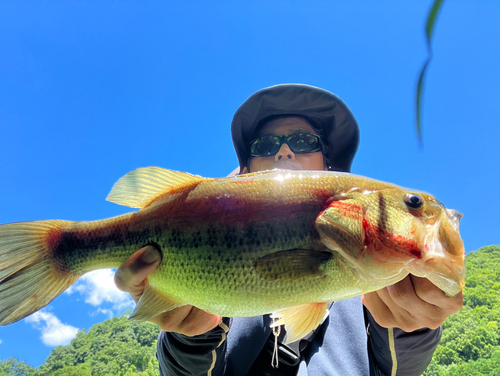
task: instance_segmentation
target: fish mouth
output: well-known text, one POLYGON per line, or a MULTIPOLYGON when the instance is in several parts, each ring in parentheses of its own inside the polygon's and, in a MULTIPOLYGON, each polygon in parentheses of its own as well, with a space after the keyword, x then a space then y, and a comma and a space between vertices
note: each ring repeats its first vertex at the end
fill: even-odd
POLYGON ((463 242, 460 236, 459 229, 460 221, 462 217, 462 213, 456 210, 452 209, 446 209, 441 221, 439 228, 438 235, 439 240, 442 246, 447 253, 456 256, 464 256, 465 252, 463 242))
POLYGON ((434 271, 429 274, 423 276, 431 281, 435 285, 441 289, 448 296, 453 296, 459 293, 465 286, 466 275, 465 272, 465 267, 463 264, 463 259, 457 258, 455 257, 444 259, 440 257, 431 257, 425 263, 425 267, 429 270, 434 271))
POLYGON ((464 288, 465 284, 464 246, 457 228, 461 217, 461 213, 453 210, 445 209, 444 215, 435 223, 426 225, 424 244, 424 257, 421 262, 416 262, 408 268, 412 274, 429 279, 435 285, 445 292, 447 296, 452 296, 458 293, 464 288))

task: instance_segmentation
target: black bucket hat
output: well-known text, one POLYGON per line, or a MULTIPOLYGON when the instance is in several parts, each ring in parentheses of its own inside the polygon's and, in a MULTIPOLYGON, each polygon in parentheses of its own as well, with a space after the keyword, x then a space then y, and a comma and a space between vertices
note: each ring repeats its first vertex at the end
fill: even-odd
POLYGON ((296 116, 304 118, 322 135, 323 142, 326 146, 324 156, 331 170, 349 172, 351 165, 359 144, 359 127, 353 115, 345 103, 335 95, 325 90, 312 86, 300 84, 283 84, 262 89, 250 96, 236 111, 231 124, 232 140, 239 160, 240 170, 248 164, 249 156, 249 144, 258 128, 272 118, 287 116, 296 116))

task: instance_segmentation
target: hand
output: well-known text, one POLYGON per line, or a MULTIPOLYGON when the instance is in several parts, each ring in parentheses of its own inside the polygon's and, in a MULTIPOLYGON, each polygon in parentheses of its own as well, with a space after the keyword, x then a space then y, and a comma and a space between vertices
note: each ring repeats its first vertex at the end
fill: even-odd
MULTIPOLYGON (((129 293, 133 300, 137 303, 142 295, 147 282, 147 276, 157 268, 161 261, 160 253, 152 246, 147 246, 132 254, 120 267, 115 274, 115 285, 122 291, 129 293)), ((150 320, 166 332, 176 332, 188 336, 193 336, 203 334, 216 327, 220 322, 222 318, 208 313, 190 305, 186 305, 158 315, 150 320)))
POLYGON ((393 285, 377 291, 366 294, 362 296, 362 301, 365 306, 370 312, 377 323, 384 328, 397 327, 407 332, 423 328, 437 329, 444 321, 448 317, 462 308, 463 302, 463 291, 452 297, 445 296, 445 293, 425 278, 421 278, 410 274, 404 279, 393 285))

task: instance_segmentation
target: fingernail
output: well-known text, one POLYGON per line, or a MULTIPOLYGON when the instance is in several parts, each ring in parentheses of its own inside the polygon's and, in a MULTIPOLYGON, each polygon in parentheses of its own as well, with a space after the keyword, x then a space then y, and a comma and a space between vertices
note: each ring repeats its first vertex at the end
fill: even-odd
POLYGON ((159 252, 153 247, 151 246, 147 248, 142 257, 142 261, 149 264, 154 262, 159 259, 160 255, 159 252))

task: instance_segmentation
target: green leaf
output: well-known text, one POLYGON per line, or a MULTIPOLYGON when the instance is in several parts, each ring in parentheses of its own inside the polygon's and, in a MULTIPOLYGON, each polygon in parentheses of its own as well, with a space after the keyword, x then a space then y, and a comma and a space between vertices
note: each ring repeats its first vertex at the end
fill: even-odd
POLYGON ((443 2, 445 1, 443 0, 435 0, 435 1, 428 16, 426 27, 427 42, 430 47, 430 45, 434 28, 436 20, 443 2))
POLYGON ((421 69, 418 80, 416 95, 416 128, 417 138, 420 145, 422 145, 421 115, 423 85, 425 77, 426 71, 431 60, 432 56, 432 51, 431 42, 437 17, 441 8, 442 4, 445 0, 435 0, 428 15, 426 25, 426 38, 428 52, 428 56, 421 69))

